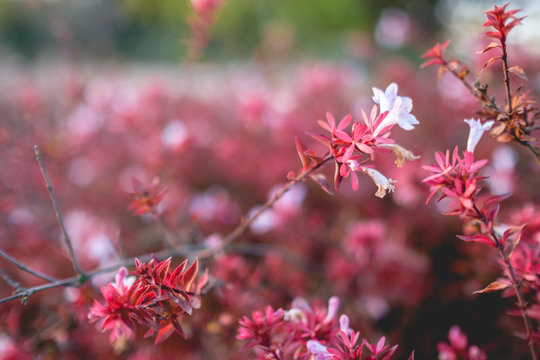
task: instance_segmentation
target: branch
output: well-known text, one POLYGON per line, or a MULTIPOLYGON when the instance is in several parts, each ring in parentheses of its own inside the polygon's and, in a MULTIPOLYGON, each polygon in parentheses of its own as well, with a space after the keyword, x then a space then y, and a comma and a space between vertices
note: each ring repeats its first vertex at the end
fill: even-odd
POLYGON ((4 279, 9 285, 17 290, 22 290, 23 288, 18 282, 13 279, 8 275, 0 269, 0 277, 4 279))
POLYGON ((35 270, 31 269, 27 266, 20 262, 16 260, 1 250, 0 251, 0 256, 17 266, 20 269, 33 275, 49 282, 53 282, 58 280, 46 275, 41 273, 35 270))
POLYGON ((62 216, 56 197, 53 187, 50 181, 42 160, 39 150, 37 145, 34 146, 34 151, 42 173, 45 180, 47 189, 49 193, 53 207, 54 207, 55 213, 63 233, 65 242, 69 250, 72 262, 75 270, 81 278, 86 278, 84 273, 79 266, 74 252, 71 239, 68 234, 64 224, 62 216))
MULTIPOLYGON (((246 232, 251 224, 262 214, 271 207, 287 192, 296 184, 304 180, 312 173, 320 168, 334 157, 330 154, 324 158, 322 162, 309 169, 287 183, 253 215, 246 220, 242 221, 237 227, 224 237, 221 243, 217 247, 199 249, 185 246, 166 250, 156 253, 137 256, 142 262, 147 262, 154 256, 161 258, 181 256, 204 258, 212 256, 223 250, 240 237, 246 232)), ((30 296, 38 292, 58 287, 75 286, 79 286, 87 280, 97 275, 115 271, 122 266, 133 266, 133 258, 126 258, 112 265, 85 273, 79 272, 79 276, 72 277, 60 280, 55 280, 47 284, 37 286, 19 291, 13 295, 5 298, 0 299, 0 304, 19 298, 23 298, 23 305, 30 296)), ((53 205, 56 203, 53 191, 43 166, 36 145, 35 150, 47 183, 47 187, 53 200, 53 205)), ((56 212, 60 222, 68 243, 71 244, 63 225, 59 211, 56 212)), ((59 209, 56 204, 55 210, 59 209)))
POLYGON ((508 61, 507 59, 508 57, 506 45, 506 41, 502 38, 501 37, 500 41, 502 52, 503 71, 506 95, 506 99, 508 108, 508 113, 511 114, 513 110, 512 103, 512 98, 511 91, 509 74, 508 67, 508 61))

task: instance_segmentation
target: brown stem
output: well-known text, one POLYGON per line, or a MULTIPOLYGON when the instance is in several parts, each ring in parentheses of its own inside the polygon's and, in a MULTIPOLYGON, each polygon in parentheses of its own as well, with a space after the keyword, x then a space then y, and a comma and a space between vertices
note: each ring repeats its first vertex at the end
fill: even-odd
POLYGON ((0 256, 4 258, 6 260, 12 263, 22 270, 33 275, 49 282, 53 282, 57 280, 30 268, 22 263, 13 258, 1 250, 0 251, 0 256))
MULTIPOLYGON (((178 247, 171 249, 164 250, 154 254, 147 254, 137 257, 143 262, 149 261, 154 256, 161 258, 173 256, 183 256, 203 258, 211 256, 221 251, 232 243, 242 235, 257 218, 269 208, 297 183, 302 181, 333 158, 334 157, 330 154, 320 163, 291 180, 278 192, 262 206, 259 210, 224 237, 220 245, 216 247, 199 249, 192 249, 188 247, 178 247)), ((128 266, 133 264, 133 258, 124 259, 113 265, 85 273, 83 278, 81 275, 60 280, 56 280, 46 284, 22 290, 11 296, 0 299, 0 304, 19 298, 23 298, 23 303, 32 294, 53 288, 68 286, 79 286, 85 281, 97 275, 115 271, 122 266, 128 266)))
POLYGON ((509 74, 508 67, 506 43, 505 38, 503 38, 499 40, 501 45, 502 51, 502 55, 503 69, 504 79, 506 94, 506 98, 508 109, 508 114, 511 114, 513 110, 512 103, 512 96, 511 92, 509 74))
POLYGON ((496 246, 499 257, 503 262, 508 276, 516 295, 517 301, 525 327, 528 344, 531 354, 533 360, 538 360, 538 354, 535 346, 533 337, 534 329, 531 319, 528 313, 526 301, 520 287, 520 281, 517 276, 509 257, 506 253, 503 245, 494 230, 488 226, 488 222, 484 214, 480 211, 474 202, 474 207, 477 217, 483 222, 486 227, 490 228, 488 234, 489 236, 496 246))
POLYGON ((84 273, 79 266, 73 248, 71 239, 68 234, 64 224, 63 219, 52 184, 51 183, 45 168, 37 145, 35 145, 34 148, 35 155, 46 183, 47 190, 48 190, 55 213, 63 233, 65 242, 68 248, 75 271, 82 277, 86 277, 84 273))

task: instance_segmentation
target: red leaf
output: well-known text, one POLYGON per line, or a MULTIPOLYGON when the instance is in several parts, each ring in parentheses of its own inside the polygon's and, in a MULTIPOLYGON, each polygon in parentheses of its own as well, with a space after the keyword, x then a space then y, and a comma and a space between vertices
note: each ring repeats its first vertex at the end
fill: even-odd
POLYGON ((311 174, 310 177, 313 181, 319 185, 324 191, 331 195, 334 195, 334 191, 331 188, 325 176, 321 174, 311 174))
POLYGON ((304 170, 308 170, 310 168, 311 162, 310 158, 307 157, 304 153, 307 149, 302 143, 298 137, 295 137, 296 146, 297 152, 299 156, 302 163, 303 167, 304 170))
POLYGON ((182 338, 187 339, 187 337, 182 328, 181 327, 181 326, 177 319, 173 319, 171 322, 175 329, 182 337, 182 338))
POLYGON ((198 259, 196 258, 192 265, 188 268, 182 277, 182 281, 183 285, 188 292, 196 276, 198 272, 198 259))
POLYGON ((174 329, 173 325, 172 324, 168 324, 166 325, 160 329, 155 340, 155 345, 157 345, 164 341, 165 340, 173 333, 174 329))
POLYGON ((305 155, 312 160, 318 165, 322 163, 324 160, 324 159, 316 155, 314 151, 312 150, 308 150, 304 152, 305 155))
POLYGON ((171 280, 174 281, 181 275, 185 268, 188 260, 186 259, 175 269, 171 275, 171 280))
POLYGON ((471 236, 457 235, 458 238, 464 241, 485 244, 495 247, 494 243, 493 242, 489 237, 482 235, 475 235, 471 236))
POLYGON ((522 225, 517 227, 513 227, 505 231, 501 239, 501 242, 503 246, 505 245, 508 240, 510 240, 508 248, 505 251, 510 259, 514 251, 521 239, 522 230, 527 225, 525 224, 522 225))

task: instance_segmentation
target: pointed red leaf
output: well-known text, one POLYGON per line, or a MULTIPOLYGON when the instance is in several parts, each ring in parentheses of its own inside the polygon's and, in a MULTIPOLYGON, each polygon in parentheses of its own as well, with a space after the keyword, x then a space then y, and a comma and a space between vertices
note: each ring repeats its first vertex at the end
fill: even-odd
POLYGON ((326 178, 323 174, 311 174, 309 177, 316 183, 326 192, 331 195, 334 195, 334 191, 331 188, 326 178))
POLYGON ((174 329, 173 325, 171 324, 167 324, 160 329, 156 337, 155 342, 154 344, 157 345, 164 341, 165 340, 173 333, 174 329))
POLYGON ((191 286, 191 285, 195 279, 198 272, 199 263, 198 262, 198 258, 196 258, 192 265, 188 268, 182 277, 182 281, 183 285, 188 292, 191 286))
POLYGON ((465 241, 469 242, 473 242, 477 243, 491 245, 489 246, 495 247, 494 243, 493 242, 489 237, 482 235, 475 235, 471 236, 457 235, 458 238, 465 241))
POLYGON ((302 143, 298 137, 295 137, 296 149, 302 163, 303 167, 304 170, 308 170, 310 168, 311 162, 311 161, 304 153, 307 149, 302 143))

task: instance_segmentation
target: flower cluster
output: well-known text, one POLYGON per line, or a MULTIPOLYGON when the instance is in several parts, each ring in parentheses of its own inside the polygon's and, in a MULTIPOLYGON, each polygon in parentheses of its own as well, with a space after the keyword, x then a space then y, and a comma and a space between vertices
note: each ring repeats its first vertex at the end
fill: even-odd
MULTIPOLYGON (((392 83, 383 91, 377 88, 373 88, 373 101, 380 107, 374 106, 369 117, 362 110, 363 123, 357 122, 352 122, 352 116, 347 114, 338 124, 332 114, 327 113, 327 122, 319 121, 319 125, 331 135, 310 134, 317 140, 329 147, 331 155, 335 163, 334 189, 337 189, 343 179, 350 176, 352 188, 356 191, 358 187, 357 172, 363 172, 370 176, 378 188, 376 196, 383 198, 388 192, 393 192, 395 180, 389 179, 367 162, 374 159, 376 153, 385 154, 393 152, 398 156, 396 162, 398 166, 402 166, 404 160, 414 160, 418 158, 411 152, 396 144, 394 140, 390 138, 390 132, 394 126, 398 125, 405 130, 411 130, 419 123, 415 116, 411 114, 412 108, 412 100, 408 97, 397 96, 398 88, 397 84, 392 83)), ((321 163, 325 157, 321 158, 316 156, 313 151, 306 149, 297 139, 297 149, 303 165, 302 171, 306 171, 321 163)), ((328 186, 323 186, 324 190, 328 190, 328 186)))
POLYGON ((448 337, 449 343, 439 342, 437 346, 439 360, 486 360, 487 358, 486 354, 476 345, 469 345, 467 335, 463 333, 459 326, 455 325, 449 330, 448 337))
MULTIPOLYGON (((341 315, 338 323, 337 314, 340 300, 336 297, 331 297, 327 309, 318 307, 312 308, 304 299, 295 299, 289 310, 279 309, 275 310, 268 306, 264 312, 254 311, 251 319, 245 315, 239 322, 240 326, 236 339, 249 341, 244 345, 244 349, 253 348, 259 359, 280 359, 349 360, 362 359, 362 352, 366 349, 371 353, 364 359, 379 360, 389 360, 398 346, 385 345, 385 337, 381 338, 376 344, 371 344, 365 339, 360 339, 360 334, 349 327, 349 318, 345 315, 341 315)), ((414 354, 409 358, 414 360, 414 354)))
POLYGON ((154 257, 148 263, 144 263, 135 258, 136 269, 133 273, 134 276, 127 277, 127 270, 121 267, 116 276, 115 283, 110 283, 100 289, 106 302, 103 304, 96 300, 88 315, 89 321, 96 322, 102 331, 111 330, 110 339, 111 343, 124 340, 133 336, 137 323, 149 328, 144 337, 156 335, 155 342, 157 344, 165 340, 176 330, 183 338, 187 338, 180 324, 180 318, 185 314, 191 315, 193 310, 201 307, 201 291, 207 282, 208 276, 205 272, 197 281, 198 267, 197 259, 187 268, 187 259, 171 272, 171 258, 161 261, 154 257))

